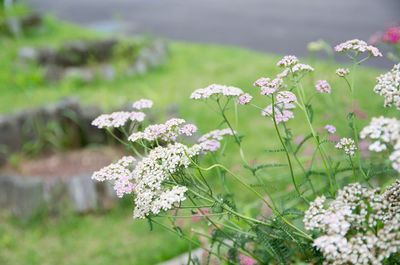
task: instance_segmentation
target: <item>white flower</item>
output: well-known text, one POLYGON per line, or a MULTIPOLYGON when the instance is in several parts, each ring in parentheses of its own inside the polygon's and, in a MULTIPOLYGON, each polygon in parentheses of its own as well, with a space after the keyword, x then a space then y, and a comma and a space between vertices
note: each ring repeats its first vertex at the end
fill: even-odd
POLYGON ((350 70, 346 68, 339 68, 336 70, 336 74, 340 77, 344 77, 347 76, 350 72, 350 70))
POLYGON ((284 56, 277 64, 277 66, 281 67, 285 67, 286 68, 291 67, 297 64, 299 61, 296 56, 290 55, 286 55, 288 56, 284 56))
POLYGON ((223 138, 224 136, 229 135, 233 135, 237 132, 235 132, 228 128, 225 129, 209 131, 211 132, 205 134, 198 139, 198 142, 201 147, 203 152, 213 152, 217 151, 220 147, 220 142, 223 138))
POLYGON ((133 102, 132 106, 133 108, 138 110, 151 108, 153 105, 153 101, 148 99, 140 99, 140 100, 133 102))
POLYGON ((387 107, 395 106, 396 108, 400 110, 400 64, 397 64, 388 72, 379 76, 377 79, 377 83, 374 88, 374 92, 384 97, 384 106, 387 107))
POLYGON ((98 117, 94 120, 93 119, 92 125, 93 125, 99 128, 116 128, 124 126, 129 120, 132 121, 142 122, 145 118, 145 114, 141 112, 126 112, 122 111, 120 112, 116 112, 109 114, 103 114, 98 117))
POLYGON ((300 63, 295 65, 294 65, 292 69, 292 72, 295 73, 312 72, 314 71, 314 68, 309 65, 300 63))
POLYGON ((326 93, 330 94, 331 92, 331 87, 329 83, 325 80, 318 80, 315 86, 316 90, 320 93, 326 93))
POLYGON ((243 91, 239 88, 231 86, 228 86, 216 84, 213 84, 205 88, 198 89, 193 92, 190 97, 192 99, 207 99, 213 96, 219 96, 234 97, 238 97, 243 94, 243 91))
POLYGON ((344 150, 345 153, 350 156, 353 156, 355 153, 356 148, 354 140, 350 138, 341 138, 338 143, 337 143, 335 147, 338 149, 344 150))
POLYGON ((352 51, 358 53, 362 53, 367 52, 371 55, 375 57, 381 57, 382 55, 378 48, 377 48, 373 46, 369 45, 364 41, 356 39, 352 39, 354 40, 349 40, 336 46, 335 47, 335 51, 340 52, 345 52, 352 51))
POLYGON ((400 121, 394 118, 386 118, 382 116, 377 118, 373 117, 369 125, 363 128, 360 134, 360 139, 365 139, 367 137, 375 141, 369 146, 369 150, 377 152, 380 152, 388 149, 389 146, 394 146, 400 138, 400 121))

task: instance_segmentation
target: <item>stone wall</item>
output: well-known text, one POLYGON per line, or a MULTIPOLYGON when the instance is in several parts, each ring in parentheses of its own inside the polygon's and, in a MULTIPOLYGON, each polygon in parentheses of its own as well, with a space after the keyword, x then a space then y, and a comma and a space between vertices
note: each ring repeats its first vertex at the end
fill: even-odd
POLYGON ((116 201, 116 197, 113 188, 107 183, 100 183, 92 180, 90 175, 82 175, 80 176, 73 176, 66 179, 56 178, 46 179, 35 177, 5 176, 0 176, 0 207, 3 211, 7 211, 16 216, 23 219, 27 219, 41 212, 55 215, 68 212, 79 213, 84 213, 112 208, 116 201))

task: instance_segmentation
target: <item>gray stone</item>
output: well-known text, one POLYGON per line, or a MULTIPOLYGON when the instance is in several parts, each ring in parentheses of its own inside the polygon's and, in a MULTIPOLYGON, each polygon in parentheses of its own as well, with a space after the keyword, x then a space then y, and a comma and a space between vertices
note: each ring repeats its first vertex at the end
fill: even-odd
POLYGON ((53 215, 57 215, 61 213, 65 213, 73 210, 72 207, 73 203, 70 195, 68 187, 67 182, 58 178, 54 178, 49 180, 45 180, 43 184, 43 196, 47 207, 48 213, 53 215))
POLYGON ((38 58, 38 53, 36 49, 32 47, 22 47, 19 51, 19 58, 23 61, 21 62, 29 63, 36 62, 38 58))
POLYGON ((0 208, 2 209, 6 209, 10 210, 10 205, 12 200, 13 188, 14 185, 12 177, 6 176, 0 176, 0 208))
POLYGON ((73 207, 76 212, 81 213, 92 211, 97 209, 97 195, 96 190, 95 183, 90 176, 80 176, 78 177, 71 178, 68 184, 69 193, 71 197, 73 203, 73 207))
POLYGON ((36 178, 25 178, 15 177, 13 180, 13 185, 11 194, 10 199, 10 206, 14 215, 23 219, 27 219, 30 218, 39 212, 39 211, 44 209, 45 205, 43 195, 43 185, 42 181, 36 178))
POLYGON ((112 184, 108 182, 97 182, 96 185, 96 191, 98 199, 98 201, 100 209, 104 210, 108 210, 112 208, 116 205, 117 197, 114 189, 113 188, 112 184))

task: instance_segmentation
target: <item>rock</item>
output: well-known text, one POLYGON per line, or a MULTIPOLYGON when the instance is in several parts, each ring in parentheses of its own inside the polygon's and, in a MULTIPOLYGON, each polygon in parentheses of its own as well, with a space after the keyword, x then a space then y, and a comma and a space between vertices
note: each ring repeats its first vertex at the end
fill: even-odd
POLYGON ((89 68, 81 67, 69 67, 65 69, 63 75, 60 79, 65 79, 63 78, 70 79, 78 80, 88 83, 92 81, 96 78, 96 74, 94 70, 89 68))
POLYGON ((5 209, 3 208, 8 208, 10 211, 9 206, 11 202, 11 201, 13 189, 13 181, 11 177, 7 176, 0 176, 0 208, 5 209))
POLYGON ((66 181, 58 178, 54 178, 49 180, 44 181, 43 190, 43 196, 46 203, 47 209, 49 214, 56 215, 62 213, 69 212, 67 211, 72 211, 72 204, 73 206, 72 200, 69 194, 69 190, 66 181))
POLYGON ((45 207, 44 199, 43 194, 43 185, 42 181, 36 178, 25 178, 15 177, 13 180, 13 184, 12 191, 10 195, 10 206, 14 215, 23 219, 28 219, 32 217, 45 207))
POLYGON ((95 183, 90 176, 80 176, 78 177, 71 178, 68 184, 69 193, 72 199, 73 205, 74 210, 79 213, 83 213, 95 210, 97 209, 97 196, 96 192, 95 183))
POLYGON ((38 57, 38 53, 36 49, 32 47, 22 47, 19 51, 19 57, 23 62, 28 63, 32 63, 37 61, 38 57))
POLYGON ((112 185, 108 182, 97 182, 96 185, 96 190, 98 199, 99 207, 104 210, 108 210, 114 207, 116 204, 117 197, 112 185))
POLYGON ((4 116, 0 116, 0 164, 4 164, 7 159, 8 153, 17 151, 21 149, 23 143, 21 138, 21 129, 17 115, 11 115, 7 116, 3 115, 4 116))

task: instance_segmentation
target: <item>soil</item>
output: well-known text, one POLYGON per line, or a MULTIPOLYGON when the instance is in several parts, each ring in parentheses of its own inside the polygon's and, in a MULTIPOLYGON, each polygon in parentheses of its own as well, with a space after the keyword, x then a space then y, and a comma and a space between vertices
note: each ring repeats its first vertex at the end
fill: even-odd
POLYGON ((47 178, 66 178, 74 176, 78 176, 84 174, 92 173, 109 164, 119 159, 124 153, 122 149, 107 147, 89 148, 48 155, 47 156, 35 159, 22 159, 22 160, 17 167, 11 165, 7 165, 0 169, 0 175, 5 174, 11 174, 29 177, 31 176, 47 178))

